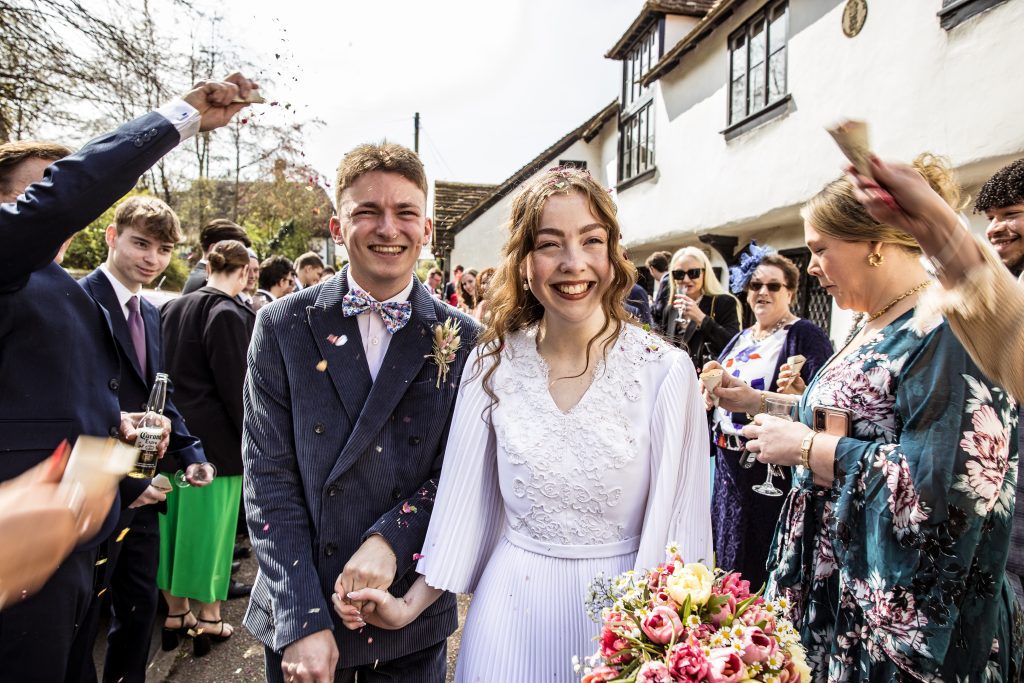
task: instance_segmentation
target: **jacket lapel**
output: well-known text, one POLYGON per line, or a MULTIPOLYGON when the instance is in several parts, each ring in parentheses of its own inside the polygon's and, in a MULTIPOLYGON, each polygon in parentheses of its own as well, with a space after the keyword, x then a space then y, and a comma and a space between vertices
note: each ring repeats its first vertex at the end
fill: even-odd
MULTIPOLYGON (((408 324, 393 335, 380 370, 365 400, 365 404, 342 452, 332 471, 331 478, 338 476, 352 465, 377 435, 426 361, 426 356, 430 354, 433 343, 433 326, 438 322, 432 298, 421 285, 414 284, 409 299, 412 306, 412 315, 408 324)), ((360 339, 356 328, 356 342, 360 339)), ((361 366, 366 369, 365 358, 361 366)), ((335 278, 343 281, 348 278, 335 278)))
MULTIPOLYGON (((106 313, 115 339, 123 351, 123 355, 127 357, 132 368, 140 379, 147 384, 145 376, 139 364, 128 326, 113 288, 106 275, 95 269, 87 278, 90 292, 106 313)), ((147 325, 146 333, 147 337, 147 360, 150 356, 150 331, 147 325)))
POLYGON ((327 362, 327 371, 352 425, 357 423, 373 384, 364 353, 356 317, 345 317, 342 313, 342 299, 347 290, 347 277, 335 277, 322 286, 313 306, 307 307, 307 319, 321 358, 327 362))

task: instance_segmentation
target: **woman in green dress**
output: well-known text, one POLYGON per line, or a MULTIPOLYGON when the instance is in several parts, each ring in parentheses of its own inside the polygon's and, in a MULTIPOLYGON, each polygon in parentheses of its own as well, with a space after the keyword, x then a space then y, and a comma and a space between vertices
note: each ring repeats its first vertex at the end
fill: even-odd
MULTIPOLYGON (((1016 417, 1012 398, 982 375, 944 320, 913 321, 918 296, 932 283, 911 236, 873 220, 855 199, 850 182, 842 178, 830 184, 804 207, 805 239, 813 255, 808 269, 833 296, 838 306, 867 314, 854 337, 814 377, 800 403, 800 423, 759 414, 744 431, 760 461, 797 467, 769 558, 770 597, 784 600, 790 617, 800 630, 814 681, 1015 681, 1020 666, 1022 630, 1014 596, 1004 572, 1010 536, 1017 468, 1016 417), (830 433, 811 431, 816 407, 847 411, 848 427, 839 417, 830 433)), ((727 408, 757 413, 765 395, 727 377, 716 394, 727 408)), ((960 195, 943 164, 924 156, 915 165, 952 206, 960 195)))

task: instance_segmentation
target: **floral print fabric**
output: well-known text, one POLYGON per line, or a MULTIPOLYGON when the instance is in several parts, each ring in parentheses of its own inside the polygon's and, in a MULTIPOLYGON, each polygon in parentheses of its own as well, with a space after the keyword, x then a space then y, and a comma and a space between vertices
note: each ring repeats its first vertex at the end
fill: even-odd
POLYGON ((853 352, 820 372, 805 392, 800 419, 810 425, 815 404, 852 410, 852 437, 840 439, 835 456, 835 480, 829 488, 814 485, 809 472, 796 471, 768 562, 773 569, 768 592, 790 601, 790 616, 801 632, 815 681, 1015 681, 1021 657, 1022 625, 1004 570, 1010 536, 1017 469, 1016 409, 1012 399, 977 369, 944 321, 923 332, 912 328, 910 311, 853 352))

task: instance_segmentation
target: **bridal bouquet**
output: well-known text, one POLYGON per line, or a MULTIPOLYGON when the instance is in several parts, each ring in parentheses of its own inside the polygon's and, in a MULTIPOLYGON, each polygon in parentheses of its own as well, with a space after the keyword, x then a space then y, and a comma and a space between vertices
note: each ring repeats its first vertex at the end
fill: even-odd
POLYGON ((576 668, 583 673, 583 683, 610 681, 637 683, 739 683, 747 681, 770 683, 806 683, 811 678, 796 628, 782 616, 787 607, 785 600, 767 601, 758 592, 751 595, 749 583, 738 574, 710 569, 702 563, 683 563, 675 546, 670 544, 666 563, 642 572, 629 571, 610 581, 599 577, 591 586, 587 604, 589 613, 603 622, 599 650, 576 668))

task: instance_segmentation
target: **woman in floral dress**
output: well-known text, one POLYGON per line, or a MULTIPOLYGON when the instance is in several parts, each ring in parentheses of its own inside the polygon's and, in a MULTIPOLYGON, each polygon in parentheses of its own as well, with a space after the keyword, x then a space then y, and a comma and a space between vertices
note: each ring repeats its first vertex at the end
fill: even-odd
MULTIPOLYGON (((796 471, 769 560, 772 571, 768 592, 789 602, 790 615, 801 631, 815 681, 1015 681, 1020 667, 1022 626, 1004 569, 1010 536, 1017 465, 1014 401, 982 375, 941 317, 923 325, 912 320, 917 298, 932 282, 919 260, 919 248, 908 234, 874 221, 854 198, 850 183, 844 178, 827 185, 804 209, 805 237, 813 256, 808 269, 833 296, 840 307, 866 313, 865 324, 813 379, 800 403, 802 425, 759 414, 744 431, 760 461, 801 467, 796 471), (850 410, 850 436, 844 437, 809 430, 815 405, 850 410)), ((715 395, 736 410, 757 411, 762 394, 728 378, 715 395)), ((952 206, 959 194, 945 167, 927 156, 914 164, 952 206)))

